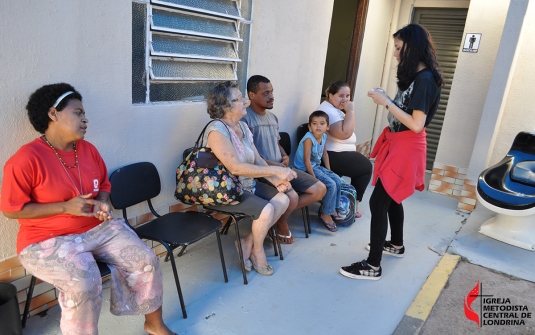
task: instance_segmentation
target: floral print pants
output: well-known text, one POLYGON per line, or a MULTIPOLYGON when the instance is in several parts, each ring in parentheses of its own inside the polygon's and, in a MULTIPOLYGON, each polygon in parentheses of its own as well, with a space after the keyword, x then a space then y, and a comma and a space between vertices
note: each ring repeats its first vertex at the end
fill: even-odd
POLYGON ((102 281, 96 261, 107 263, 111 271, 111 295, 110 310, 115 315, 130 315, 149 314, 157 310, 162 304, 163 287, 161 270, 158 259, 153 252, 126 224, 123 219, 115 219, 101 223, 96 227, 82 234, 59 236, 26 247, 19 255, 19 259, 28 272, 42 280, 52 284, 59 290, 58 300, 62 310, 60 327, 63 335, 98 334, 98 321, 101 309, 102 297, 102 281))

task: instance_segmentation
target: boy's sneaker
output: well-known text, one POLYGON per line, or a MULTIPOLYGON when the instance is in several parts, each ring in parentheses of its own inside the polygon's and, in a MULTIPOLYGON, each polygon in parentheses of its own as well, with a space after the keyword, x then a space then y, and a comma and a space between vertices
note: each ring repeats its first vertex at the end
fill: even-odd
POLYGON ((341 267, 339 272, 344 276, 355 279, 378 280, 381 278, 382 270, 380 266, 378 270, 374 270, 364 259, 360 262, 354 263, 349 266, 341 267))
MULTIPOLYGON (((385 243, 383 249, 383 254, 390 255, 396 257, 400 257, 398 258, 404 257, 404 255, 405 249, 403 245, 400 249, 395 248, 391 243, 391 241, 385 241, 385 243)), ((370 250, 370 244, 369 243, 365 249, 370 250)))

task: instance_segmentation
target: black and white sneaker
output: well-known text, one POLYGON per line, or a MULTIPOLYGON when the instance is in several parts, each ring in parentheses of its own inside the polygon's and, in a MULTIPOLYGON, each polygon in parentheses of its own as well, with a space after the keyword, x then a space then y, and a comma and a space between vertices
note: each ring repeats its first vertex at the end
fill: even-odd
POLYGON ((339 272, 344 276, 354 279, 379 280, 381 278, 382 270, 380 266, 378 270, 374 270, 364 259, 360 262, 354 263, 349 266, 341 267, 339 272))
MULTIPOLYGON (((383 254, 390 255, 396 257, 400 257, 398 258, 404 257, 404 255, 405 249, 403 245, 400 249, 395 248, 391 243, 391 241, 385 241, 385 243, 383 249, 383 254)), ((369 243, 365 249, 370 250, 370 244, 369 243)))

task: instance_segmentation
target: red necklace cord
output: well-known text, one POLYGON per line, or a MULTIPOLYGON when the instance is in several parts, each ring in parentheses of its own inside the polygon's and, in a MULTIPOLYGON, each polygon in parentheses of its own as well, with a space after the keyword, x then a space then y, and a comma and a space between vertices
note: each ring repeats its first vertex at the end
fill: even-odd
POLYGON ((78 192, 78 196, 83 194, 82 182, 80 168, 78 164, 78 157, 76 147, 76 143, 73 143, 73 147, 75 152, 75 164, 72 166, 67 165, 59 155, 59 154, 47 139, 45 135, 44 134, 41 138, 46 142, 53 151, 61 163, 64 170, 72 184, 78 192), (71 168, 79 167, 78 168, 78 174, 80 183, 80 187, 78 190, 78 188, 71 177, 66 168, 67 168, 71 169, 71 168))

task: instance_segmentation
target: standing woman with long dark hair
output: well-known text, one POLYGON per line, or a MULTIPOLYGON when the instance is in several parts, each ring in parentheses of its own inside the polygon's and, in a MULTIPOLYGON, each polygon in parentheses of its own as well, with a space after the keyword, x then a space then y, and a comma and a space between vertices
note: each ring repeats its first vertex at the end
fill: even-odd
POLYGON ((398 60, 397 75, 398 92, 393 100, 379 87, 371 89, 368 94, 376 104, 384 106, 389 111, 388 118, 389 124, 380 135, 371 154, 371 158, 376 158, 372 182, 375 187, 370 199, 371 220, 370 235, 370 242, 366 248, 370 251, 367 259, 341 268, 340 273, 348 278, 377 280, 381 278, 382 270, 380 265, 382 254, 403 258, 405 252, 403 233, 404 215, 402 201, 414 193, 414 190, 423 191, 426 160, 426 134, 425 129, 435 115, 440 99, 441 88, 444 83, 431 36, 425 28, 417 24, 410 24, 394 33, 394 57, 398 60), (390 223, 391 241, 386 241, 388 223, 390 223))

